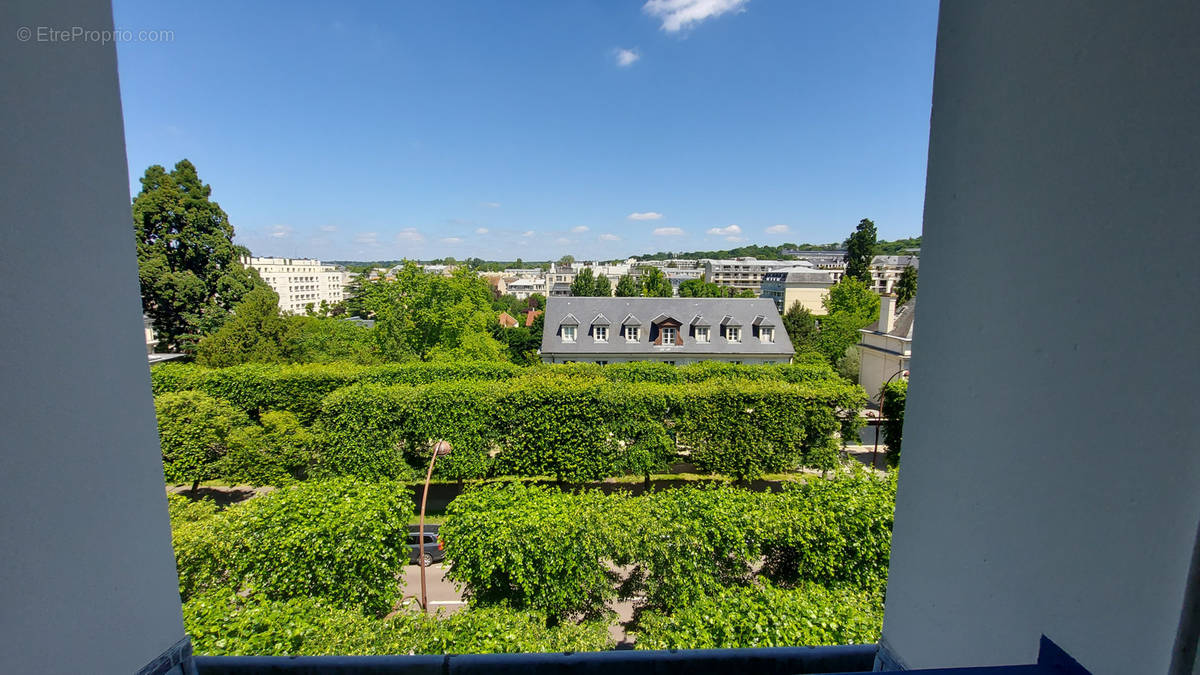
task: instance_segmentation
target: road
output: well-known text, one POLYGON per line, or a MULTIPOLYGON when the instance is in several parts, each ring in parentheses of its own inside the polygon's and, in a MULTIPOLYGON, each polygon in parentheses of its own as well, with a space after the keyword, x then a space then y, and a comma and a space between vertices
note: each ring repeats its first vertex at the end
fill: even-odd
MULTIPOLYGON (((431 612, 440 611, 444 613, 452 613, 466 606, 453 583, 445 578, 446 566, 440 562, 426 568, 427 599, 431 612)), ((404 589, 405 596, 412 596, 419 599, 421 591, 420 584, 420 565, 407 565, 404 570, 406 583, 404 589)))

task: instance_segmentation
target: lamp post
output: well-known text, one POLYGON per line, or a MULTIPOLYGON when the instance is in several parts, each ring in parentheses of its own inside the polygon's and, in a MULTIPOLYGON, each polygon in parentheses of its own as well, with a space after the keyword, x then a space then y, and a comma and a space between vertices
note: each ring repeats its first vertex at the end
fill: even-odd
POLYGON ((891 375, 882 386, 880 392, 880 400, 879 415, 876 425, 874 449, 872 456, 872 468, 877 470, 877 457, 879 441, 879 430, 883 420, 883 410, 887 385, 898 375, 903 374, 904 377, 908 377, 908 370, 902 369, 891 375))
POLYGON ((437 457, 450 454, 452 447, 446 440, 439 440, 434 447, 424 487, 421 504, 418 539, 418 560, 420 567, 421 603, 423 611, 428 614, 426 583, 425 543, 424 537, 425 531, 425 518, 427 497, 433 470, 437 457))

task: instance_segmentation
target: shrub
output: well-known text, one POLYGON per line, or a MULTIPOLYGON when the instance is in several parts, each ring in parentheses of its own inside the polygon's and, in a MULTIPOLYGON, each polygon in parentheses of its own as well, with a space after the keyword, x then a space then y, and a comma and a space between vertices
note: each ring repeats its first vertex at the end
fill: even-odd
POLYGON ((246 417, 227 403, 197 391, 185 391, 159 395, 154 399, 166 481, 172 483, 191 482, 193 491, 200 481, 217 477, 219 473, 218 462, 227 450, 230 437, 236 428, 248 424, 246 417))
POLYGON ((882 425, 882 431, 887 447, 888 462, 893 466, 898 466, 900 458, 908 381, 902 378, 884 385, 882 393, 883 398, 882 413, 885 421, 882 425))
POLYGON ((185 512, 176 506, 174 527, 184 526, 176 542, 177 565, 181 571, 181 595, 185 601, 198 594, 215 588, 276 600, 286 600, 297 597, 318 597, 343 606, 360 606, 367 612, 382 614, 391 609, 400 595, 399 575, 408 560, 407 525, 413 513, 411 494, 397 484, 360 482, 348 479, 306 483, 276 491, 192 521, 194 527, 185 527, 185 512))
POLYGON ((679 649, 738 648, 834 645, 872 643, 879 639, 882 626, 882 596, 847 590, 830 590, 815 584, 807 584, 795 589, 780 589, 766 583, 744 588, 735 588, 699 598, 687 606, 671 614, 648 612, 641 615, 636 645, 637 649, 679 649))
POLYGON ((301 425, 294 414, 284 411, 273 411, 262 414, 261 424, 237 429, 230 435, 227 452, 219 469, 220 475, 227 480, 236 483, 245 483, 257 486, 266 485, 278 486, 306 478, 316 447, 316 437, 301 425))
POLYGON ((439 531, 450 567, 447 576, 461 585, 472 606, 505 605, 518 610, 534 609, 545 612, 553 624, 575 615, 594 618, 605 614, 605 604, 616 597, 613 575, 603 561, 610 556, 610 529, 619 526, 609 505, 621 497, 609 497, 590 491, 570 495, 551 488, 511 483, 485 486, 466 491, 447 507, 447 521, 439 531))

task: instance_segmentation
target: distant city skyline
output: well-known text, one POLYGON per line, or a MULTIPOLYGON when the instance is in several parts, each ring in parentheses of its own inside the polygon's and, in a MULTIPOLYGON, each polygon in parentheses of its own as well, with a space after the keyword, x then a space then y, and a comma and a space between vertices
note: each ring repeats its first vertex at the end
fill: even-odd
POLYGON ((118 49, 132 193, 147 166, 191 159, 253 255, 348 260, 459 258, 512 259, 617 259, 652 251, 719 250, 747 244, 825 243, 843 240, 862 217, 875 220, 882 240, 920 235, 937 5, 931 0, 907 3, 704 0, 592 3, 581 0, 496 5, 472 3, 322 5, 220 2, 199 6, 115 0, 116 27, 175 31, 171 43, 120 43, 118 49))

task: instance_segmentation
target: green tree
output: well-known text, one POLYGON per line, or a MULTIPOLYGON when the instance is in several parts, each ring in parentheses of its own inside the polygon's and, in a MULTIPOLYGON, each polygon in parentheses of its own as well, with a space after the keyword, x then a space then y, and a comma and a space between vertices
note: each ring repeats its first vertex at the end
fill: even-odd
POLYGON ((796 355, 815 349, 818 332, 817 320, 807 308, 798 301, 792 304, 783 315, 782 320, 785 329, 793 345, 796 355))
POLYGON ((425 273, 412 261, 405 263, 393 281, 374 282, 364 303, 377 319, 374 334, 380 354, 392 361, 419 360, 504 360, 506 350, 489 332, 489 326, 495 320, 491 307, 491 292, 487 282, 464 268, 457 269, 450 277, 425 273))
POLYGON ((880 302, 879 296, 872 291, 868 285, 856 278, 846 275, 836 284, 831 287, 822 302, 829 315, 840 314, 862 323, 857 328, 865 326, 878 318, 880 302))
POLYGON ((233 244, 234 229, 226 214, 216 202, 210 200, 211 187, 201 182, 194 166, 185 158, 169 173, 160 165, 149 166, 141 180, 142 189, 132 203, 143 310, 152 321, 161 346, 169 350, 191 351, 201 336, 214 332, 223 324, 233 307, 251 290, 264 285, 256 272, 244 267, 238 258, 250 251, 233 244))
POLYGON ((561 257, 558 262, 560 264, 569 266, 574 264, 575 260, 573 255, 568 254, 561 257))
POLYGON ((598 275, 595 279, 592 295, 596 297, 608 297, 612 296, 612 286, 610 281, 606 275, 598 275))
POLYGON ((570 295, 577 297, 585 297, 592 296, 595 288, 595 281, 594 274, 591 268, 584 268, 577 273, 570 286, 570 295))
POLYGON ((893 466, 898 466, 900 460, 908 381, 902 378, 898 378, 886 384, 881 388, 882 404, 882 413, 885 420, 882 426, 882 431, 887 447, 888 462, 893 466))
POLYGON ((877 232, 875 224, 870 219, 862 219, 855 230, 846 241, 846 253, 845 258, 847 265, 844 276, 856 278, 869 285, 871 281, 871 263, 876 253, 876 244, 877 232))
POLYGON ((911 265, 906 265, 901 274, 895 288, 899 305, 907 302, 915 296, 917 292, 918 278, 918 272, 916 268, 911 265))
POLYGON ((343 319, 331 317, 286 317, 288 328, 283 347, 283 354, 290 363, 316 363, 348 361, 366 365, 377 363, 382 360, 376 350, 372 330, 343 319))
POLYGON ((156 415, 166 482, 174 483, 191 481, 193 493, 201 481, 220 477, 220 461, 228 449, 231 434, 239 427, 246 426, 249 422, 245 414, 224 401, 198 391, 182 391, 155 396, 156 415))
POLYGON ((255 425, 237 428, 230 434, 227 452, 223 458, 220 470, 223 478, 234 483, 242 484, 279 486, 305 479, 317 445, 316 436, 303 426, 293 413, 285 411, 269 411, 262 414, 261 426, 255 425))
POLYGON ((288 322, 280 313, 278 307, 278 295, 268 287, 263 286, 250 291, 234 309, 233 317, 227 320, 218 331, 201 339, 197 348, 197 362, 208 367, 223 367, 247 363, 275 363, 284 361, 288 334, 288 322))
POLYGON ((674 290, 670 282, 662 271, 655 267, 643 268, 641 283, 641 295, 645 297, 672 297, 674 294, 674 290))
POLYGON ((616 297, 637 297, 641 295, 639 285, 631 275, 626 274, 620 277, 616 286, 615 293, 616 297))
POLYGON ((546 296, 540 293, 532 293, 528 299, 528 305, 530 309, 544 310, 546 302, 546 296))
POLYGON ((836 368, 839 375, 851 382, 858 382, 860 369, 860 354, 857 344, 851 344, 845 351, 842 357, 837 361, 836 368))

